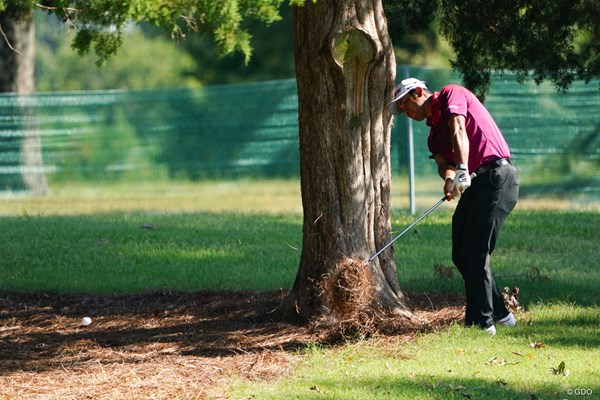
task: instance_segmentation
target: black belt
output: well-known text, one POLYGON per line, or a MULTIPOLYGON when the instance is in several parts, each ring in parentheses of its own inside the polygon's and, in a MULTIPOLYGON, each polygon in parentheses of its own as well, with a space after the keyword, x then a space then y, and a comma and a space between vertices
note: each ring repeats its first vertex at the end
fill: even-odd
POLYGON ((511 164, 511 162, 510 158, 502 158, 485 164, 479 167, 471 176, 471 178, 481 175, 490 170, 498 167, 503 166, 510 164, 511 164))

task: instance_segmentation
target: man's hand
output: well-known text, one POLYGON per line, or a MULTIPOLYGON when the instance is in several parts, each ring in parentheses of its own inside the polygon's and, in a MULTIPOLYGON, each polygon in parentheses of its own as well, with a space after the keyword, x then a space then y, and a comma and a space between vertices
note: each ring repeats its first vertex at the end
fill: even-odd
POLYGON ((444 193, 449 201, 452 200, 460 195, 460 194, 457 190, 455 194, 455 192, 454 183, 452 178, 448 177, 445 179, 444 188, 444 193))
POLYGON ((471 178, 468 171, 459 169, 455 171, 455 176, 453 182, 453 192, 455 193, 455 197, 460 196, 471 184, 471 178))

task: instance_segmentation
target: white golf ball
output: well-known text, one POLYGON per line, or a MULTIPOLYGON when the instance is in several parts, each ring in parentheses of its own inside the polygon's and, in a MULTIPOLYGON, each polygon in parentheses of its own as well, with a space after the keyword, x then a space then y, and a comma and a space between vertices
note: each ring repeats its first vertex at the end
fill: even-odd
POLYGON ((92 323, 92 319, 89 317, 83 317, 81 321, 83 325, 88 326, 86 325, 90 325, 92 323))

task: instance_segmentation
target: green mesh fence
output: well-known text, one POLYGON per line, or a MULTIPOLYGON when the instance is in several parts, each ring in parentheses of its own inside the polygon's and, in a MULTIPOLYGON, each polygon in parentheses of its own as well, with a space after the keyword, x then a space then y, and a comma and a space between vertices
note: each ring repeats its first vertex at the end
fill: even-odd
POLYGON ((45 172, 49 185, 53 182, 169 178, 197 180, 207 178, 218 179, 252 175, 266 177, 297 177, 299 169, 296 83, 292 80, 250 84, 209 86, 201 89, 189 89, 63 93, 39 94, 23 98, 0 96, 0 188, 6 190, 22 188, 22 173, 33 169, 45 172), (35 166, 22 161, 23 142, 39 140, 44 163, 35 166))
MULTIPOLYGON (((13 191, 50 187, 55 183, 168 179, 233 179, 250 176, 265 178, 298 178, 299 162, 296 83, 293 79, 249 84, 218 85, 195 89, 54 93, 44 93, 26 97, 0 95, 0 191, 13 191)), ((509 74, 495 77, 485 104, 497 121, 511 146, 514 160, 520 171, 523 195, 585 196, 595 201, 600 197, 600 94, 597 81, 586 84, 577 81, 567 94, 558 94, 551 85, 519 84, 509 74)), ((434 181, 436 175, 434 162, 429 159, 426 144, 428 129, 425 124, 414 122, 416 182, 434 181)), ((396 175, 406 174, 407 156, 406 120, 398 116, 392 132, 392 169, 396 175)), ((406 74, 426 80, 432 90, 439 90, 444 84, 461 81, 450 69, 401 68, 398 72, 399 79, 406 74)))

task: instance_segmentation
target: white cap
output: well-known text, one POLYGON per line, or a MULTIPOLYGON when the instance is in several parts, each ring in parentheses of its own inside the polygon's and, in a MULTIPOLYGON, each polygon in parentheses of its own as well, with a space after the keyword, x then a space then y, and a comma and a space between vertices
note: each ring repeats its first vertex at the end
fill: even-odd
POLYGON ((399 100, 409 92, 417 87, 428 90, 425 82, 414 78, 408 78, 401 81, 401 83, 397 85, 394 91, 394 98, 389 107, 389 111, 394 115, 399 115, 401 112, 397 105, 397 101, 399 100))

